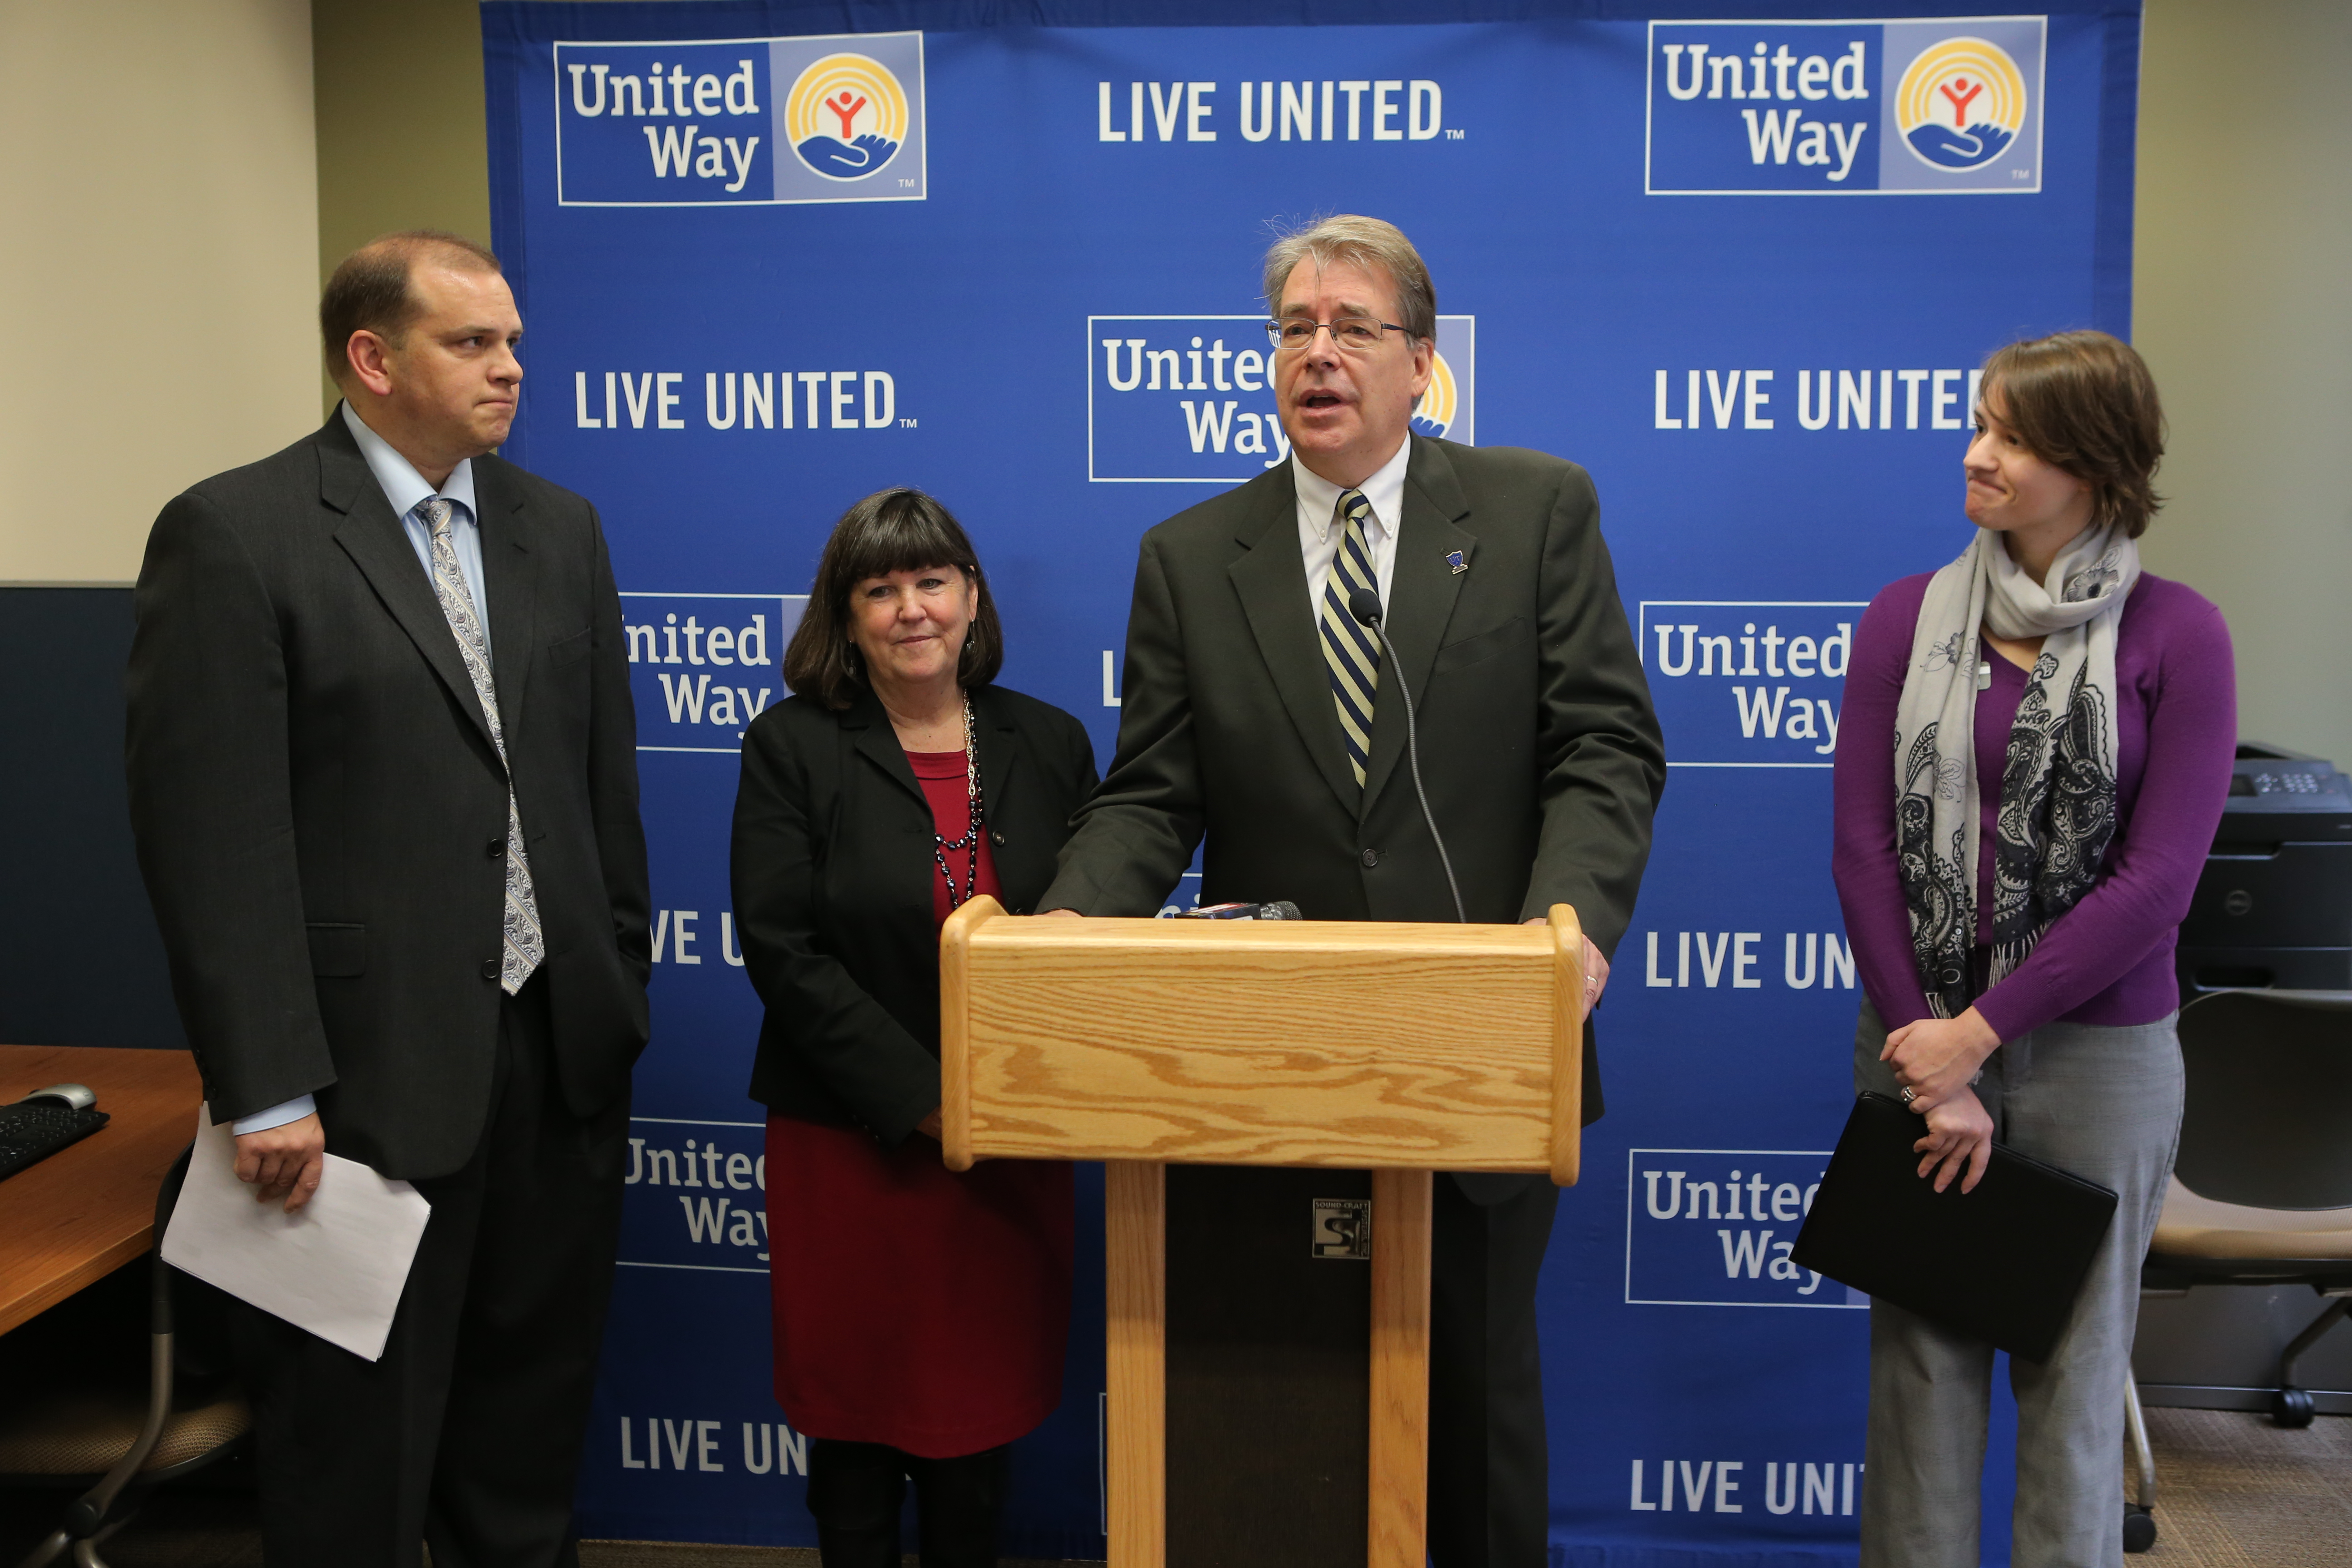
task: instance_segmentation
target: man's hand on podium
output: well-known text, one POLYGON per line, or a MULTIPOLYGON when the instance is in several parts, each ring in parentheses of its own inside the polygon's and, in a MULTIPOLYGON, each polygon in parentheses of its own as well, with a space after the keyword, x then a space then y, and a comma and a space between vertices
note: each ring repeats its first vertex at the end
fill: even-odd
MULTIPOLYGON (((1600 998, 1608 982, 1610 963, 1588 936, 1582 939, 1584 983, 1582 1003, 1583 1016, 1588 1018, 1600 998)), ((1522 922, 1533 926, 1549 925, 1549 917, 1536 917, 1522 922)))
POLYGON ((1065 907, 1042 912, 1045 918, 1083 918, 1078 911, 1065 907))
POLYGON ((916 1124, 915 1131, 928 1136, 935 1141, 942 1141, 941 1108, 936 1108, 916 1124))

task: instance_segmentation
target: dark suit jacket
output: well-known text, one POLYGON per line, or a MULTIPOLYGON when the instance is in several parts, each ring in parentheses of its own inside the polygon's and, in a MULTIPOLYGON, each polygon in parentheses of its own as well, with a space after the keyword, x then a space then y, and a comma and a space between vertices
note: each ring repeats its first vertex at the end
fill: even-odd
MULTIPOLYGON (((129 795, 142 869, 171 961, 174 989, 215 1119, 226 1120, 315 1092, 331 1151, 412 1180, 452 1173, 473 1153, 489 1108, 499 1015, 508 777, 429 579, 338 411, 318 433, 258 463, 209 479, 168 503, 152 529, 135 597, 138 623, 127 678, 129 795)), ((647 872, 637 805, 634 717, 618 600, 596 513, 585 500, 491 456, 473 460, 495 685, 547 952, 543 969, 558 1074, 569 1105, 584 1116, 620 1095, 646 1036, 647 872)))
MULTIPOLYGON (((1298 544, 1294 476, 1287 463, 1151 529, 1143 538, 1130 616, 1118 753, 1038 907, 1136 916, 1156 911, 1206 833, 1202 901, 1293 900, 1308 919, 1453 921, 1454 908, 1407 769, 1403 683, 1418 705, 1422 774, 1472 922, 1517 922, 1567 902, 1605 953, 1627 930, 1664 775, 1662 741, 1600 530, 1594 489, 1578 466, 1527 449, 1471 447, 1412 437, 1365 787, 1357 790, 1348 765, 1298 544)), ((1587 1115, 1601 1102, 1588 1049, 1587 1115)))
MULTIPOLYGON (((732 843, 732 904, 748 974, 766 1006, 750 1095, 780 1114, 836 1125, 860 1125, 893 1147, 940 1103, 938 931, 931 890, 937 873, 932 815, 887 714, 870 693, 839 713, 798 697, 767 709, 746 731, 732 843)), ((1070 815, 1097 782, 1091 743, 1080 721, 1057 707, 991 685, 972 689, 986 826, 1004 905, 1013 913, 1033 913, 1068 833, 1070 815)))

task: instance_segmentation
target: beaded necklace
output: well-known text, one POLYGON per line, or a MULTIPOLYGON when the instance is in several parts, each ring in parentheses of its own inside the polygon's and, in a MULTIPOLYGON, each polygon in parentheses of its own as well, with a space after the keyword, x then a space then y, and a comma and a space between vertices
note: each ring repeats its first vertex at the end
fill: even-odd
POLYGON ((946 882, 951 910, 973 895, 977 876, 980 839, 982 825, 982 803, 976 752, 976 727, 968 693, 963 702, 967 768, 968 819, 965 834, 954 840, 947 840, 935 830, 935 862, 946 882), (948 857, 949 851, 969 851, 967 878, 961 896, 948 857))

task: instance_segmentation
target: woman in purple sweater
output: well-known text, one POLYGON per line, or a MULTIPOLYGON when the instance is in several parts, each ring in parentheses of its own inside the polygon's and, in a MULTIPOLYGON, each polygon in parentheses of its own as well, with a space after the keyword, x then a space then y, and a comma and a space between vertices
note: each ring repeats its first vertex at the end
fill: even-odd
MULTIPOLYGON (((1995 1141, 2116 1190, 2121 1204, 2067 1329, 2047 1364, 2011 1361, 2020 1426, 2012 1562, 2020 1566, 2120 1564, 2122 1424, 2139 1270, 2169 1174, 2183 1104, 2173 946, 2225 799, 2236 733, 2231 644, 2219 611, 2189 588, 2141 572, 2136 542, 2159 504, 2149 485, 2161 452, 2161 415, 2154 383, 2135 350, 2105 333, 2079 331, 2006 346, 1986 361, 1964 507, 1979 531, 1955 563, 1889 585, 1871 604, 1855 634, 1835 770, 1834 877, 1866 993, 1856 1039, 1856 1087, 1897 1095, 1923 1118, 1921 1177, 1973 1189, 1995 1141)), ((1872 1306, 1872 1382, 1862 1534, 1863 1568, 1974 1568, 1993 1349, 1883 1301, 1872 1306)))

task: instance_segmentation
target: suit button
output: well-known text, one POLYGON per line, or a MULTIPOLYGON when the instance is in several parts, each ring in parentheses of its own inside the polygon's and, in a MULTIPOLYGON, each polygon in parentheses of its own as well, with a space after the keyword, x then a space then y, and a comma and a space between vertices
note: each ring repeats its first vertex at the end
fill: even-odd
POLYGON ((1362 865, 1367 868, 1376 868, 1379 862, 1380 853, 1377 849, 1368 847, 1361 851, 1362 865))
POLYGON ((1003 847, 1007 842, 1005 835, 1001 831, 995 831, 991 834, 992 842, 998 847, 1003 847))
POLYGON ((503 838, 490 840, 487 846, 487 853, 489 858, 495 858, 502 857, 507 844, 503 838))
POLYGON ((501 960, 496 958, 488 958, 483 961, 480 972, 485 980, 496 982, 501 978, 502 969, 501 960))

